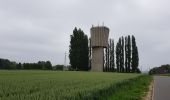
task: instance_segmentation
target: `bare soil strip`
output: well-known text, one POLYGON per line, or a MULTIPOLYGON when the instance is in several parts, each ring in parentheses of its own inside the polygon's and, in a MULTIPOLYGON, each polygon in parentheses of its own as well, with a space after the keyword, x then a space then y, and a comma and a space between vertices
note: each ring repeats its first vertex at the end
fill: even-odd
POLYGON ((149 87, 149 91, 145 94, 148 94, 142 99, 145 100, 153 100, 153 96, 154 92, 153 94, 154 90, 154 80, 153 80, 150 85, 149 87))

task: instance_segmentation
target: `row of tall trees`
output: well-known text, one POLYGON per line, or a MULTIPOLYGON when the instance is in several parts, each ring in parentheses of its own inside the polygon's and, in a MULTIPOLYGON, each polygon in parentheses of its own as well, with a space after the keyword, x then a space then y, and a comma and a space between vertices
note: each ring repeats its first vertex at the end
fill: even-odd
MULTIPOLYGON (((125 37, 120 37, 116 45, 116 48, 114 45, 114 41, 112 38, 109 42, 109 48, 105 49, 105 54, 106 54, 104 58, 106 60, 105 63, 104 71, 110 71, 125 72, 129 72, 127 73, 134 72, 140 72, 139 68, 138 67, 139 63, 138 50, 136 43, 135 37, 133 35, 131 36, 129 35, 125 37)), ((70 54, 69 55, 71 67, 74 70, 89 70, 91 62, 90 64, 89 57, 91 60, 91 46, 88 46, 88 38, 81 29, 74 28, 73 33, 70 37, 71 38, 70 42, 69 51, 70 54)))
POLYGON ((24 64, 20 63, 17 63, 13 61, 11 61, 7 59, 2 59, 1 57, 0 62, 0 69, 36 69, 51 70, 52 69, 52 65, 50 61, 40 61, 37 63, 22 63, 24 64))
POLYGON ((132 35, 133 36, 128 35, 127 37, 126 35, 125 39, 122 35, 121 39, 120 37, 116 46, 116 60, 117 72, 135 72, 139 73, 140 71, 138 67, 139 63, 139 59, 138 50, 136 43, 135 37, 132 35))
POLYGON ((87 35, 85 35, 83 31, 80 29, 75 28, 73 31, 73 34, 69 37, 71 38, 70 43, 69 50, 70 54, 69 55, 71 67, 74 70, 89 70, 89 65, 88 67, 89 61, 89 50, 88 43, 88 39, 87 35))
POLYGON ((114 41, 115 40, 111 39, 110 38, 109 42, 108 46, 109 44, 108 48, 105 48, 104 51, 105 51, 104 54, 105 54, 104 61, 105 64, 104 65, 103 71, 108 72, 114 72, 116 70, 115 67, 115 52, 114 41))

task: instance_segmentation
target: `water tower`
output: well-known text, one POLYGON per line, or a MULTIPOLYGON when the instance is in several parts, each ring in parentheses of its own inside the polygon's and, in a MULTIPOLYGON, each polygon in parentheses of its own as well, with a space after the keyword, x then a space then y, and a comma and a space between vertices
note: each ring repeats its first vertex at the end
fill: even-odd
POLYGON ((109 32, 109 28, 108 28, 105 26, 99 26, 93 27, 92 25, 92 28, 90 30, 91 35, 91 39, 92 55, 91 70, 93 71, 97 71, 102 72, 104 67, 104 48, 108 48, 108 42, 109 32))

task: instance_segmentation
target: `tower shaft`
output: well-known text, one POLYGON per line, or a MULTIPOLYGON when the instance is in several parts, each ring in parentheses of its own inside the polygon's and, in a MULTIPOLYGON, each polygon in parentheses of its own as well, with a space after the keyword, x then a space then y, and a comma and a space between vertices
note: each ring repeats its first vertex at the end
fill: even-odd
POLYGON ((101 71, 99 72, 103 71, 104 59, 103 61, 104 56, 104 52, 102 47, 97 47, 99 48, 92 48, 92 69, 90 70, 95 71, 101 71))

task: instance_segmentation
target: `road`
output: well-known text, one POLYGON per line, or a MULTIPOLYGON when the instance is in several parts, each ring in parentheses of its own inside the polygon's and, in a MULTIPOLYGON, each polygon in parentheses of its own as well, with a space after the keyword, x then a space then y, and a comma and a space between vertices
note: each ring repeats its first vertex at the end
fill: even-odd
POLYGON ((153 100, 170 100, 170 76, 154 76, 154 87, 153 100))

